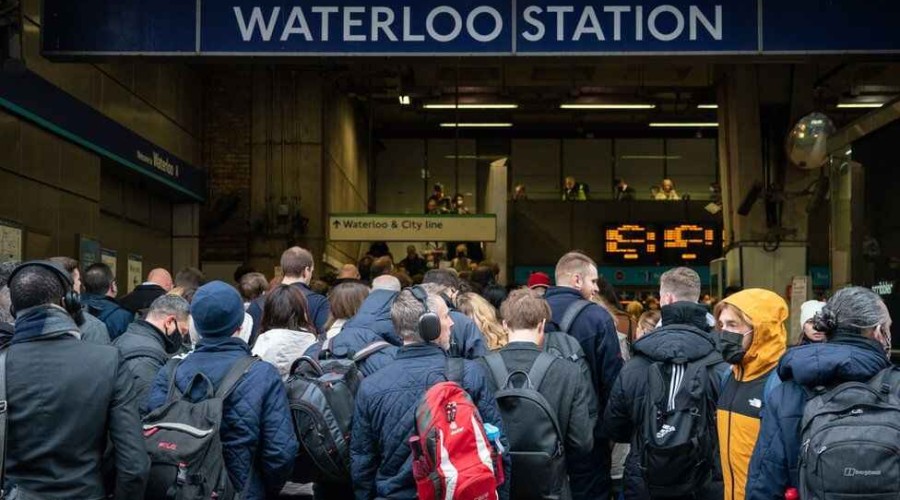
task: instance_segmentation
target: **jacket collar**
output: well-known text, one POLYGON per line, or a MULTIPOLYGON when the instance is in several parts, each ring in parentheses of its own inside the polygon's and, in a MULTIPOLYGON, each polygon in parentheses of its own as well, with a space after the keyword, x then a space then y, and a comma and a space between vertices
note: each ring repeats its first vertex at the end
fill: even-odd
POLYGON ((555 296, 557 295, 564 296, 568 295, 575 299, 583 299, 583 297, 580 292, 580 291, 573 288, 561 286, 552 286, 547 289, 546 296, 555 296))
POLYGON ((135 331, 136 334, 150 338, 159 343, 160 347, 169 352, 177 349, 173 342, 167 339, 166 335, 153 324, 142 319, 135 320, 132 327, 135 331))
POLYGON ((250 355, 251 351, 248 344, 238 337, 213 337, 209 338, 201 338, 195 349, 196 352, 231 352, 240 351, 250 355))
POLYGON ((527 351, 538 351, 539 349, 536 343, 526 341, 513 341, 504 346, 502 350, 506 350, 527 351))
POLYGON ((432 357, 446 357, 447 353, 438 345, 431 343, 416 343, 402 346, 399 351, 396 357, 398 359, 406 359, 432 357))
POLYGON ((697 303, 683 301, 664 306, 661 310, 662 326, 679 325, 690 325, 704 331, 709 331, 710 327, 707 319, 708 313, 707 308, 697 303))
POLYGON ((46 305, 28 309, 18 314, 15 323, 15 332, 12 343, 18 343, 51 338, 67 335, 80 339, 80 332, 72 317, 61 307, 54 305, 46 305))

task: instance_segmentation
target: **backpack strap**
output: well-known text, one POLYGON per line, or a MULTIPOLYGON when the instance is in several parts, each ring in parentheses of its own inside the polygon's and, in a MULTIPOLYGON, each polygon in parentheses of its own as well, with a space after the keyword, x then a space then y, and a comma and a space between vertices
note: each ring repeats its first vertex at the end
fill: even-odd
POLYGON ((333 338, 326 338, 321 346, 320 351, 317 357, 320 359, 326 359, 330 358, 332 354, 331 350, 331 346, 333 338))
POLYGON ((484 360, 487 365, 496 384, 498 390, 504 389, 504 385, 509 377, 509 372, 501 355, 498 351, 485 357, 484 360))
POLYGON ((560 331, 568 333, 572 325, 583 310, 592 303, 588 300, 580 299, 571 304, 566 310, 560 323, 559 322, 560 331))
POLYGON ((356 364, 363 361, 372 355, 385 349, 393 345, 385 341, 376 341, 366 346, 357 352, 353 355, 352 359, 356 364))
POLYGON ((528 378, 535 391, 539 390, 540 386, 550 367, 557 358, 549 353, 544 352, 540 352, 528 373, 528 378))
POLYGON ((174 358, 165 365, 164 370, 166 370, 166 375, 169 381, 169 384, 167 401, 171 402, 183 395, 178 389, 176 383, 176 371, 183 359, 174 358))
POLYGON ((5 484, 5 475, 6 453, 8 434, 8 407, 6 386, 7 368, 8 347, 0 351, 0 496, 3 495, 5 484))
POLYGON ((253 364, 260 359, 253 356, 247 356, 236 361, 222 380, 214 396, 218 398, 225 399, 228 397, 242 377, 247 373, 253 364))
POLYGON ((463 379, 463 375, 464 363, 462 358, 448 358, 446 368, 446 374, 448 381, 462 385, 463 379))

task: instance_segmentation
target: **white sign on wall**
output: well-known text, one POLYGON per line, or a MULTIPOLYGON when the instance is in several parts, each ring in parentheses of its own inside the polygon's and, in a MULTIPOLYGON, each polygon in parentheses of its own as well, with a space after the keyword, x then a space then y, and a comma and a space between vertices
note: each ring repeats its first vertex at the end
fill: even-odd
POLYGON ((334 241, 400 241, 404 242, 427 241, 478 241, 491 242, 496 241, 497 231, 496 217, 491 215, 434 216, 422 215, 398 215, 334 214, 329 217, 329 240, 334 241))

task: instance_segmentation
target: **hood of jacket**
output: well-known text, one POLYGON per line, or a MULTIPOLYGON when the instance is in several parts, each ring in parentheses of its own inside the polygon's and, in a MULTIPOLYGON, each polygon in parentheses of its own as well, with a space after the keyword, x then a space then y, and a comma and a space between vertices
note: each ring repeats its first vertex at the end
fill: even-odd
POLYGON ((70 335, 76 338, 81 338, 80 330, 71 316, 62 307, 55 305, 47 305, 27 309, 18 313, 15 323, 15 332, 11 343, 17 343, 63 335, 70 335))
POLYGON ((764 376, 777 366, 787 347, 787 341, 788 337, 785 325, 789 312, 787 304, 783 298, 771 291, 762 289, 747 289, 725 298, 723 302, 730 304, 740 310, 750 318, 753 326, 753 335, 752 342, 741 362, 741 371, 734 367, 736 377, 743 381, 749 381, 764 376))
POLYGON ((701 359, 716 350, 716 342, 710 334, 697 328, 686 325, 672 325, 662 327, 642 337, 633 344, 632 348, 635 355, 642 355, 654 361, 683 363, 701 359))
POLYGON ((783 381, 792 380, 807 387, 826 386, 848 381, 867 381, 880 371, 890 366, 890 362, 877 342, 854 335, 856 339, 839 336, 834 338, 827 343, 815 343, 791 348, 783 357, 778 367, 779 376, 783 381))
POLYGON ((390 314, 392 304, 398 293, 387 290, 373 290, 364 301, 361 306, 356 315, 345 323, 344 328, 357 327, 370 329, 374 331, 385 340, 396 345, 402 345, 402 343, 395 333, 390 314))
POLYGON ((661 307, 661 318, 662 326, 679 325, 690 325, 704 331, 709 331, 710 327, 708 320, 708 310, 705 306, 692 302, 682 301, 661 307))

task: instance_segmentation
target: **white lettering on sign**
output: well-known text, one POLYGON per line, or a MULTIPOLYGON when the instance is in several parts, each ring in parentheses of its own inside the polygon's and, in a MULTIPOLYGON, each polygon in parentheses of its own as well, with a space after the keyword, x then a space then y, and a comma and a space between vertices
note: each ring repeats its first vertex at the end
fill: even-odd
POLYGON ((140 161, 172 177, 179 177, 179 166, 157 152, 153 151, 149 155, 137 149, 136 154, 136 158, 140 161))
POLYGON ((331 215, 329 225, 329 240, 335 241, 496 241, 496 218, 492 216, 443 217, 437 216, 331 215))

